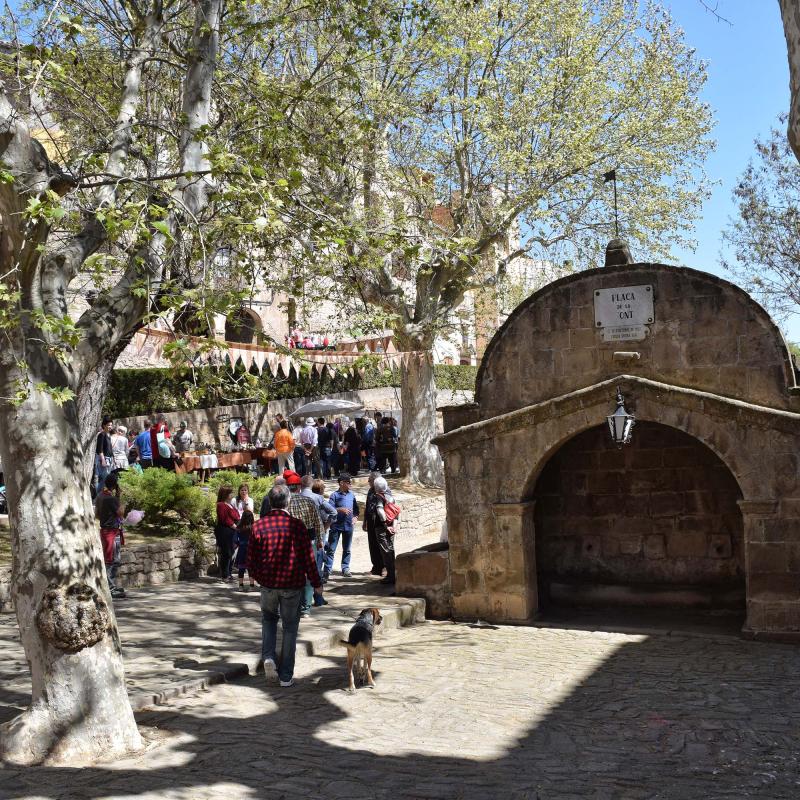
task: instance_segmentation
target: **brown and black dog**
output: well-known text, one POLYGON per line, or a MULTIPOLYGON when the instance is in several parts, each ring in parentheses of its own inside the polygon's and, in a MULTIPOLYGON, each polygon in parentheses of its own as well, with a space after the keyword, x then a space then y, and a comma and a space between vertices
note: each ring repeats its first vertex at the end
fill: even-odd
POLYGON ((378 608, 369 608, 363 610, 349 632, 348 640, 339 640, 347 647, 348 655, 347 660, 349 684, 349 691, 355 691, 354 674, 354 669, 358 669, 359 673, 365 673, 367 684, 371 687, 376 686, 371 672, 373 629, 382 622, 382 617, 378 608))

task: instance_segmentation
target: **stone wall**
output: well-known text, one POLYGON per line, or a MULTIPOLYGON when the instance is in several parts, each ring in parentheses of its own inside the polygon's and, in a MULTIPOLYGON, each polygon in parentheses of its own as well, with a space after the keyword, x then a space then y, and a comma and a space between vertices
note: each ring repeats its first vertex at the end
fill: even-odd
MULTIPOLYGON (((172 539, 153 539, 147 542, 123 547, 118 575, 119 584, 125 587, 156 585, 183 580, 189 580, 202 576, 214 559, 215 543, 212 535, 205 540, 205 555, 198 553, 190 542, 182 538, 172 539)), ((11 567, 0 568, 0 612, 9 612, 13 610, 10 593, 11 567)))
POLYGON ((446 519, 446 506, 444 493, 437 490, 420 490, 426 493, 422 496, 402 491, 395 492, 395 498, 402 508, 400 528, 400 535, 405 533, 415 536, 426 536, 435 541, 439 540, 443 524, 446 519))
POLYGON ((398 596, 413 597, 424 597, 426 601, 426 617, 433 619, 449 619, 451 606, 450 587, 449 554, 447 543, 426 546, 413 551, 401 554, 396 557, 396 581, 395 592, 398 596))
POLYGON ((7 612, 12 610, 10 590, 11 590, 11 567, 0 567, 0 612, 7 612))
POLYGON ((742 290, 718 277, 694 270, 643 264, 585 271, 550 284, 517 308, 493 339, 485 355, 476 382, 476 401, 493 415, 555 397, 624 372, 681 386, 691 387, 771 407, 800 410, 800 398, 792 398, 786 390, 796 384, 791 360, 781 333, 764 310, 742 290), (606 342, 594 319, 594 293, 602 288, 645 285, 653 286, 655 318, 644 341, 606 342), (618 351, 635 351, 641 358, 619 364, 614 355, 618 351))
POLYGON ((540 602, 546 602, 552 586, 556 584, 562 601, 568 588, 578 601, 590 581, 606 585, 628 584, 630 589, 621 595, 627 603, 655 604, 667 599, 674 604, 678 588, 688 588, 686 602, 743 607, 745 590, 742 518, 737 502, 742 495, 730 471, 712 451, 681 431, 645 421, 637 426, 631 445, 617 450, 609 441, 606 427, 590 429, 571 440, 549 461, 538 480, 535 491, 536 551, 540 602))
POLYGON ((205 555, 198 554, 192 543, 184 539, 155 539, 149 542, 123 547, 118 575, 119 583, 125 587, 156 585, 183 580, 190 580, 205 574, 207 568, 214 558, 215 543, 213 536, 205 540, 205 555))

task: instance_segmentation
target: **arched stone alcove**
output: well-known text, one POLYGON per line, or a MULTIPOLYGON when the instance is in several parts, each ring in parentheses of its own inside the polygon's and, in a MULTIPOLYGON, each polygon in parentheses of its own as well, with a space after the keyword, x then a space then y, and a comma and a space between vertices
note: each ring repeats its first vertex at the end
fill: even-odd
POLYGON ((721 607, 740 604, 744 590, 747 634, 800 639, 800 392, 783 337, 766 312, 739 288, 710 274, 653 264, 636 264, 585 271, 551 284, 525 300, 495 335, 479 371, 475 404, 444 410, 445 433, 436 440, 445 461, 452 613, 456 617, 519 622, 534 619, 554 582, 623 587, 629 598, 638 593, 669 598, 669 590, 682 587, 672 600, 721 607), (653 300, 652 312, 634 332, 633 339, 620 342, 601 328, 593 300, 605 291, 627 296, 643 287, 653 300), (619 452, 606 440, 606 415, 613 413, 618 386, 637 419, 633 444, 619 452))
POLYGON ((742 494, 730 470, 709 448, 684 432, 648 421, 638 423, 630 447, 615 448, 604 426, 592 427, 568 441, 547 461, 534 489, 538 601, 540 606, 611 604, 649 606, 681 605, 744 611, 745 595, 743 521, 738 503, 742 494))

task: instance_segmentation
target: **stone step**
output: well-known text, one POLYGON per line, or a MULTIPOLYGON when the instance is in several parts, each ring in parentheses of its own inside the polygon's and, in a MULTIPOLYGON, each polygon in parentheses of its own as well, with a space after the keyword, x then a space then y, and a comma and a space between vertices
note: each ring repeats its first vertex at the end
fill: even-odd
MULTIPOLYGON (((311 616, 302 620, 297 642, 298 658, 340 653, 344 658, 345 650, 339 643, 341 639, 346 639, 353 622, 363 608, 378 607, 383 618, 382 624, 375 634, 376 640, 380 639, 382 631, 401 628, 425 621, 425 600, 421 598, 408 598, 354 594, 338 594, 335 582, 325 596, 330 599, 330 605, 312 610, 311 616)), ((251 648, 246 651, 240 650, 201 654, 195 653, 174 662, 175 670, 171 673, 160 668, 159 675, 131 686, 129 691, 132 707, 137 710, 163 703, 175 697, 205 689, 218 684, 244 678, 255 671, 257 653, 251 648), (214 661, 207 660, 210 654, 214 661)), ((129 662, 127 667, 135 670, 142 667, 129 662)))

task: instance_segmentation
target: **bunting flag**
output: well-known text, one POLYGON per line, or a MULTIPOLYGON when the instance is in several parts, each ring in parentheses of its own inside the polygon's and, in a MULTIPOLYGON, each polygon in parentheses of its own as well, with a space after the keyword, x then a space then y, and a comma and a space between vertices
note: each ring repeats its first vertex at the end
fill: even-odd
POLYGON ((245 372, 249 372, 252 366, 253 362, 253 354, 250 350, 246 349, 240 349, 240 357, 245 368, 245 372))
POLYGON ((278 357, 276 353, 272 352, 266 353, 265 358, 269 372, 273 377, 277 377, 278 367, 278 357))
POLYGON ((267 353, 262 350, 257 350, 253 355, 253 362, 256 365, 259 375, 263 375, 263 368, 267 357, 267 353))
POLYGON ((383 338, 381 341, 383 348, 384 352, 388 353, 394 350, 393 341, 392 337, 388 336, 383 338))

